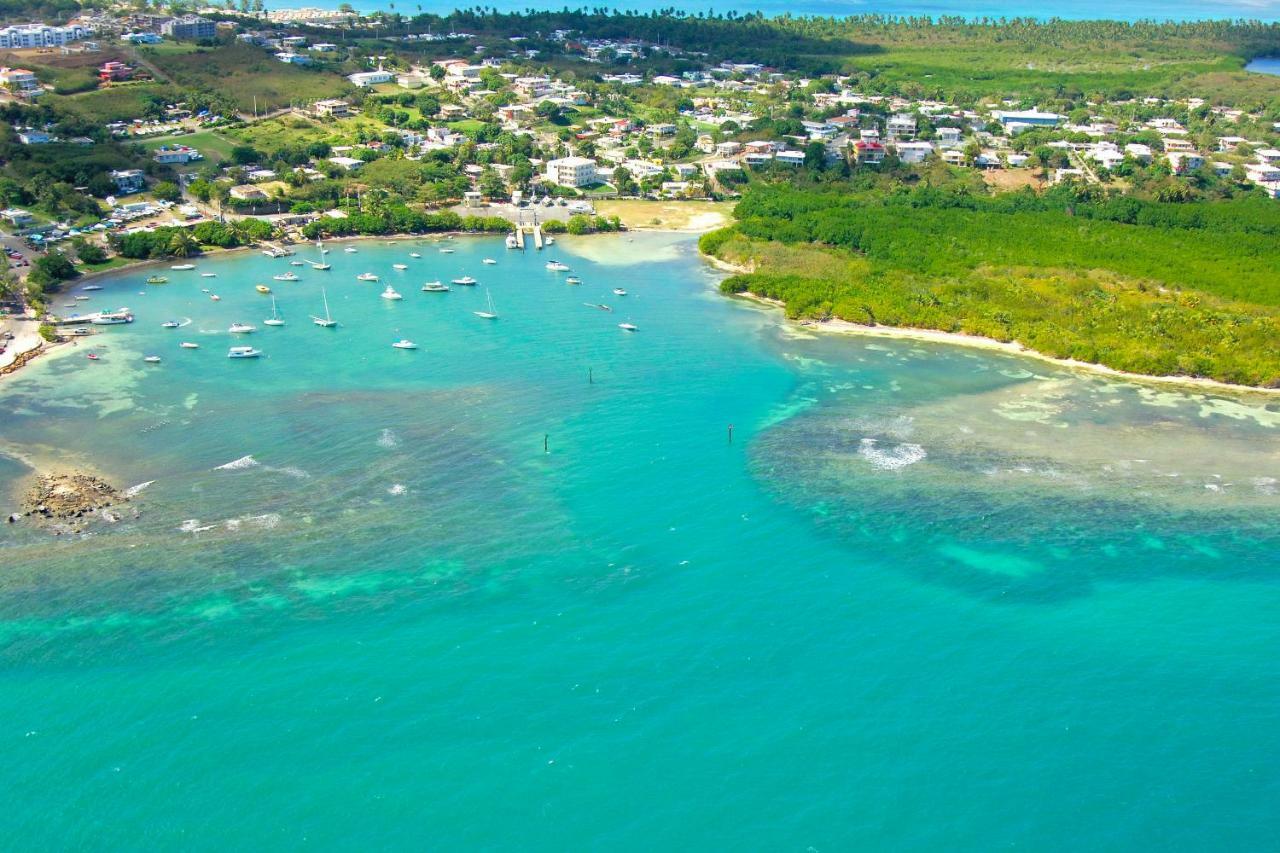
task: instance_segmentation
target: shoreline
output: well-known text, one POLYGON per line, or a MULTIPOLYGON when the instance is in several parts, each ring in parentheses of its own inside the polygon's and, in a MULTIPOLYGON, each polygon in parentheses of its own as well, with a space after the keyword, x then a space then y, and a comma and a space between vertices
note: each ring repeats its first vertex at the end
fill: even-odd
MULTIPOLYGON (((1154 375, 1129 372, 1094 363, 1051 356, 1026 347, 1016 342, 1004 342, 980 336, 911 327, 869 326, 840 319, 816 321, 797 321, 786 318, 784 312, 784 322, 797 327, 829 333, 875 337, 959 346, 1030 358, 1069 370, 1120 379, 1133 382, 1193 388, 1203 391, 1225 391, 1237 395, 1251 394, 1271 398, 1280 395, 1280 389, 1235 384, 1207 378, 1176 375, 1154 375)), ((733 295, 770 308, 785 309, 784 302, 748 292, 733 295)))

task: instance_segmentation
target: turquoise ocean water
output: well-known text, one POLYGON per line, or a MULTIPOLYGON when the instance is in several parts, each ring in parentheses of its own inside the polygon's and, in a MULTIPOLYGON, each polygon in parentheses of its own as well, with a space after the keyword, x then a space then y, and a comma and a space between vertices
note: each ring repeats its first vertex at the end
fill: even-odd
POLYGON ((812 333, 782 324, 779 313, 721 297, 689 237, 642 235, 565 239, 544 254, 508 252, 496 238, 430 242, 332 244, 330 273, 298 268, 300 283, 270 281, 289 265, 251 253, 206 260, 152 288, 137 270, 109 278, 87 307, 130 306, 139 318, 0 383, 0 486, 11 492, 28 462, 94 465, 125 486, 151 482, 117 523, 58 539, 17 524, 0 532, 0 820, 8 849, 346 847, 859 850, 1275 849, 1280 801, 1280 404, 1067 373, 1037 361, 953 347, 812 333), (228 361, 228 325, 254 322, 261 361, 228 361), (467 273, 482 287, 422 294, 422 281, 467 273), (263 328, 271 303, 252 286, 271 284, 288 325, 263 328), (311 326, 324 282, 339 329, 311 326), (391 303, 355 274, 378 272, 405 296, 391 303), (583 285, 543 268, 549 256, 566 260, 583 285), (489 289, 501 317, 476 318, 489 289), (390 348, 400 336, 420 343, 415 353, 390 348))

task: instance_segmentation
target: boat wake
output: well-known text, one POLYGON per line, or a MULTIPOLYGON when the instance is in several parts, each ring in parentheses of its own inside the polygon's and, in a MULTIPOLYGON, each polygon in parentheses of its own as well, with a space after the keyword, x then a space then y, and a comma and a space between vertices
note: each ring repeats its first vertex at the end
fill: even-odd
POLYGON ((399 446, 400 440, 393 430, 388 428, 382 430, 377 442, 377 446, 385 448, 393 448, 399 446))
POLYGON ((131 498, 139 494, 156 481, 153 480, 140 483, 126 489, 123 493, 126 498, 131 498))
POLYGON ((213 470, 242 470, 258 466, 260 463, 251 455, 247 455, 214 468, 213 470))

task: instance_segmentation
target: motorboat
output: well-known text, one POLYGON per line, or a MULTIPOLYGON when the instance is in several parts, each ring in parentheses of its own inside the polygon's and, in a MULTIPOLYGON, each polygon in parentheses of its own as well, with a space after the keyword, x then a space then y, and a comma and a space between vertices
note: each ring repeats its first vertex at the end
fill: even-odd
POLYGON ((173 320, 162 322, 162 328, 177 328, 180 326, 180 322, 173 320))
POLYGON ((271 294, 271 289, 267 285, 259 284, 254 287, 256 291, 261 294, 271 294))
POLYGON ((324 303, 325 313, 325 317, 312 316, 313 323, 318 326, 325 328, 333 328, 337 326, 337 321, 332 319, 327 301, 327 294, 322 286, 322 299, 324 303))
POLYGON ((519 247, 519 243, 515 234, 511 233, 506 236, 505 243, 507 249, 515 249, 519 247))
POLYGON ((97 291, 102 290, 102 287, 98 285, 87 285, 81 288, 84 291, 97 291))
POLYGON ((372 273, 363 273, 356 276, 358 281, 373 282, 379 281, 379 276, 372 273))
POLYGON ((402 339, 393 343, 391 347, 405 350, 414 350, 418 348, 417 344, 407 339, 402 339))
POLYGON ((88 360, 95 361, 100 360, 100 355, 93 353, 91 353, 86 356, 88 360))
POLYGON ((290 261, 290 265, 293 266, 300 267, 305 265, 303 261, 299 260, 290 261))
POLYGON ((355 253, 358 251, 356 247, 349 246, 344 249, 344 252, 349 253, 355 253))
POLYGON ((92 334, 92 331, 90 329, 83 327, 79 327, 72 330, 72 334, 76 336, 87 336, 92 334))
POLYGON ((498 262, 494 259, 490 258, 484 258, 482 261, 483 264, 488 265, 494 265, 498 262))
POLYGON ((120 309, 114 312, 103 312, 92 318, 89 322, 94 325, 114 325, 132 323, 135 317, 125 309, 120 309))
POLYGON ((161 275, 152 275, 146 279, 146 283, 154 285, 168 283, 168 278, 161 275))
POLYGON ((463 276, 452 280, 451 283, 462 286, 473 286, 477 284, 477 280, 469 276, 463 276))
POLYGON ((561 262, 553 260, 548 262, 545 266, 546 270, 557 271, 567 271, 571 268, 569 266, 561 262))
POLYGON ((229 327, 228 332, 232 334, 244 334, 256 332, 256 327, 250 324, 236 322, 229 327))
POLYGON ((388 285, 380 295, 383 299, 392 300, 402 300, 402 295, 400 294, 389 285, 388 285))
POLYGON ((78 295, 74 297, 76 301, 88 301, 93 297, 81 295, 78 295))
POLYGON ((445 254, 452 254, 455 250, 451 248, 440 248, 438 252, 445 254))
POLYGON ((282 274, 273 275, 273 280, 289 282, 298 281, 299 277, 293 272, 287 272, 282 274))
POLYGON ((638 330, 638 327, 628 322, 623 323, 617 324, 619 328, 626 331, 633 332, 638 330))
POLYGON ((213 301, 220 301, 221 297, 219 295, 215 294, 210 294, 210 299, 213 301))
POLYGON ((581 278, 574 276, 569 276, 565 278, 565 283, 569 285, 581 285, 581 278))
POLYGON ((195 265, 188 263, 184 263, 182 264, 173 265, 169 268, 172 270, 179 271, 187 271, 195 269, 195 265))
POLYGON ((448 286, 439 281, 425 283, 421 289, 424 292, 446 292, 450 290, 448 286))
POLYGON ((544 245, 554 245, 556 241, 554 237, 549 235, 544 238, 544 245))
POLYGON ((255 358, 261 355, 261 351, 249 346, 237 346, 231 347, 228 351, 228 358, 236 359, 239 358, 255 358))
POLYGON ((627 291, 622 288, 614 288, 612 291, 614 295, 623 296, 627 295, 627 291))
POLYGON ((200 344, 193 342, 182 342, 180 345, 181 348, 190 349, 198 349, 200 344))
POLYGON ((407 265, 402 263, 393 264, 393 268, 397 270, 401 270, 402 271, 407 269, 407 265))
POLYGON ((264 325, 277 327, 285 325, 284 320, 279 316, 276 303, 276 299, 272 295, 272 301, 273 309, 272 316, 263 321, 264 325))
POLYGON ((201 292, 206 294, 210 294, 212 292, 207 288, 201 288, 201 292))
POLYGON ((161 357, 156 355, 148 355, 144 357, 143 362, 155 364, 161 362, 161 357))
POLYGON ((422 257, 421 253, 415 252, 411 252, 409 256, 409 257, 417 259, 422 257))
POLYGON ((212 278, 217 277, 217 273, 211 273, 205 272, 207 273, 201 273, 201 277, 206 278, 212 278))

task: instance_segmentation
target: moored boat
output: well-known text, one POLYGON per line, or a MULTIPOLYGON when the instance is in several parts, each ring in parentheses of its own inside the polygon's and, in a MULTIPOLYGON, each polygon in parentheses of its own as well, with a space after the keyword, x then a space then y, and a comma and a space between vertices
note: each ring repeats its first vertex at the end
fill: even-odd
POLYGON ((383 299, 392 300, 401 300, 402 296, 389 285, 387 285, 383 292, 380 294, 383 299))
POLYGON ((261 351, 249 346, 237 346, 231 347, 228 351, 228 358, 255 358, 261 355, 261 351))
POLYGON ((405 350, 413 350, 418 348, 415 343, 407 339, 402 339, 393 343, 391 347, 405 350))
POLYGON ((451 288, 439 281, 425 282, 421 289, 424 292, 447 292, 451 288))

